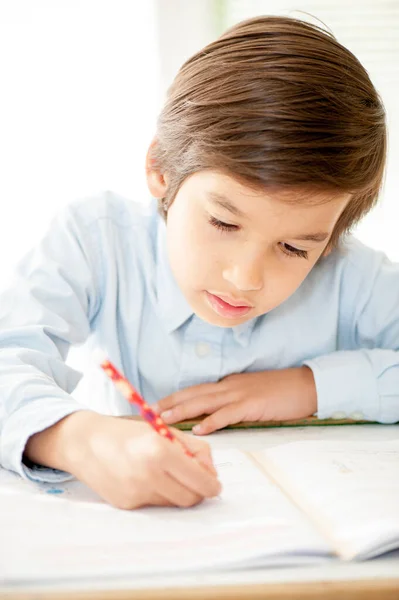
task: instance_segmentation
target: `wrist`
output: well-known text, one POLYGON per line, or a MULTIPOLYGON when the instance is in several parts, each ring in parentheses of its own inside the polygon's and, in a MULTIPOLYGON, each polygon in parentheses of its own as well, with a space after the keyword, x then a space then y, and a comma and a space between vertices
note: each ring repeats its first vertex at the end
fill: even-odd
POLYGON ((78 455, 81 455, 81 441, 87 437, 87 428, 92 421, 101 416, 93 412, 86 410, 71 413, 50 427, 33 435, 28 441, 25 448, 24 456, 34 463, 47 467, 62 470, 74 474, 75 466, 78 459, 78 455))
POLYGON ((298 388, 300 395, 300 405, 304 412, 303 417, 311 416, 317 412, 317 393, 315 381, 312 370, 307 366, 298 367, 298 373, 300 380, 300 384, 298 388))

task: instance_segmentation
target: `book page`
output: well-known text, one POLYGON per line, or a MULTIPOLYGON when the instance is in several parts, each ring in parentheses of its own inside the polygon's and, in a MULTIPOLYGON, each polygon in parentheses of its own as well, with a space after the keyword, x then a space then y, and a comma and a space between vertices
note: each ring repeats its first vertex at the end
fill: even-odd
POLYGON ((325 541, 274 483, 270 481, 246 454, 235 450, 214 451, 215 460, 223 487, 222 495, 189 509, 152 507, 131 511, 118 510, 106 504, 87 487, 76 481, 55 485, 27 482, 12 473, 0 470, 0 574, 4 581, 10 582, 67 577, 83 577, 142 574, 266 564, 291 564, 330 555, 331 551, 325 541))
POLYGON ((318 525, 320 529, 330 538, 334 546, 344 558, 367 558, 399 547, 399 440, 381 442, 328 442, 310 441, 296 442, 279 446, 266 450, 259 454, 259 460, 287 492, 318 525))

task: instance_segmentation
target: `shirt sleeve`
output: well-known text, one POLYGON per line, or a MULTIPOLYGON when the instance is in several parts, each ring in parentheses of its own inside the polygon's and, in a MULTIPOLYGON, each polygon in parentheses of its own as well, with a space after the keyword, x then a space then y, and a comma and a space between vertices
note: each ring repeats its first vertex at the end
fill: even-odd
POLYGON ((399 265, 391 263, 384 255, 371 251, 362 255, 362 260, 349 259, 341 281, 340 324, 338 336, 338 345, 342 350, 306 361, 305 364, 312 369, 316 385, 318 401, 317 417, 322 418, 351 418, 390 423, 399 422, 399 265))
POLYGON ((65 363, 70 345, 84 343, 90 332, 90 324, 98 309, 100 301, 100 276, 96 273, 95 262, 96 249, 91 225, 79 221, 73 209, 69 208, 54 221, 49 231, 37 248, 28 254, 17 269, 15 280, 0 296, 0 463, 4 468, 12 470, 25 477, 42 481, 58 481, 69 478, 68 474, 39 466, 24 464, 23 459, 24 448, 30 436, 47 428, 71 413, 85 408, 70 396, 82 375, 65 363))

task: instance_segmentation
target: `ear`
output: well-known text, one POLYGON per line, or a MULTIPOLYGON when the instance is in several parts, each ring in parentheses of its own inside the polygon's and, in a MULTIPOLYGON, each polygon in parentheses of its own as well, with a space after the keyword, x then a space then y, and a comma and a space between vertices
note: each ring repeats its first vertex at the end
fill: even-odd
POLYGON ((167 188, 167 177, 156 168, 155 162, 153 158, 153 151, 157 142, 155 138, 151 143, 146 156, 146 160, 145 164, 147 184, 150 192, 153 197, 159 199, 163 198, 165 196, 167 188))

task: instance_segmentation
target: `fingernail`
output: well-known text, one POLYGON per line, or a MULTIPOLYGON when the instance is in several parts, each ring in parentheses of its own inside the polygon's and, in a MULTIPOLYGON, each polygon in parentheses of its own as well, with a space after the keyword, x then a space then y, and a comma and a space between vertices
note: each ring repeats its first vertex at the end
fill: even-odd
POLYGON ((160 415, 162 419, 167 421, 167 420, 171 419, 173 415, 173 411, 172 410, 169 410, 162 412, 161 415, 160 415))
POLYGON ((152 404, 152 408, 158 415, 160 411, 159 412, 159 408, 158 404, 154 404, 153 406, 152 404))
POLYGON ((192 432, 195 434, 201 434, 202 432, 202 426, 199 424, 195 425, 192 429, 192 432))

